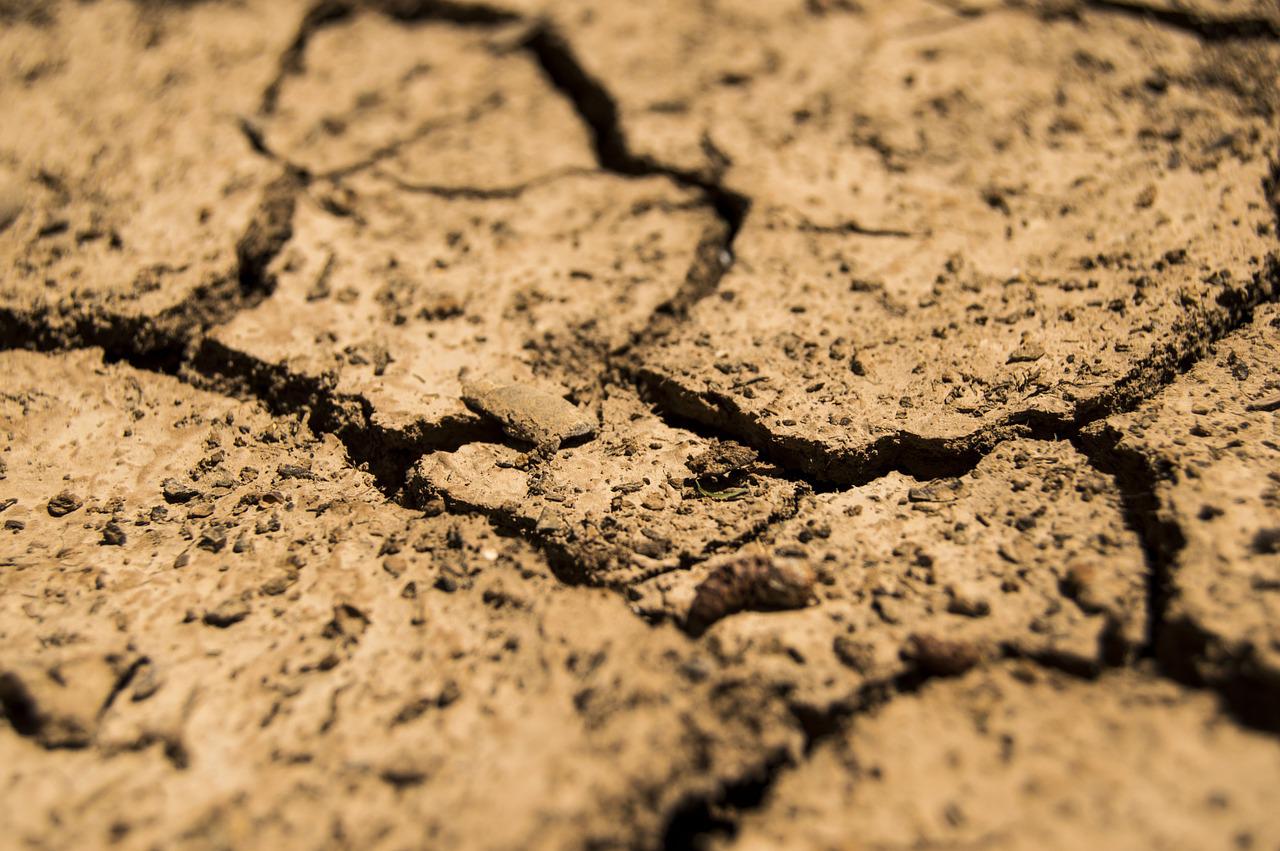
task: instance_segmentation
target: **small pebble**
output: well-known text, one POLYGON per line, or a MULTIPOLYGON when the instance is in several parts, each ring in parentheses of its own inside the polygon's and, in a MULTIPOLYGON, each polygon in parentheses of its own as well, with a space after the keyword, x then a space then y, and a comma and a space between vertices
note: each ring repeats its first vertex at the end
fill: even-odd
POLYGON ((50 516, 57 517, 62 517, 75 511, 83 505, 83 501, 76 495, 68 491, 64 491, 51 499, 47 506, 47 510, 50 516))

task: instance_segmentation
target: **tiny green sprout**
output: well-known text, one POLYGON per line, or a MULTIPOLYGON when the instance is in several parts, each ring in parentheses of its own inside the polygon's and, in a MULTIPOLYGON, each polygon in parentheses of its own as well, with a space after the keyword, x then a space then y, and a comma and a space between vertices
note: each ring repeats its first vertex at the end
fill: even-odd
POLYGON ((744 487, 735 487, 717 491, 704 489, 699 480, 694 479, 695 488, 701 496, 712 499, 722 501, 729 501, 739 499, 748 495, 749 493, 748 489, 744 487))

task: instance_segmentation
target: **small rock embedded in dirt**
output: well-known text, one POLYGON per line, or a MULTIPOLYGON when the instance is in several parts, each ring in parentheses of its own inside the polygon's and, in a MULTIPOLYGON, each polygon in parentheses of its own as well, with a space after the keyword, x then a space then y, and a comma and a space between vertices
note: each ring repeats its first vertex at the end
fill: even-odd
POLYGON ((1252 550, 1258 554, 1275 554, 1280 553, 1280 527, 1272 527, 1259 530, 1254 536, 1251 543, 1252 550))
POLYGON ((927 483, 927 484, 910 488, 908 492, 908 500, 912 502, 954 502, 957 498, 957 492, 960 486, 959 480, 951 479, 927 483))
POLYGON ((686 620, 686 627, 693 634, 699 634, 724 617, 743 611, 765 611, 803 608, 811 602, 816 576, 810 567, 802 561, 774 557, 764 554, 749 554, 737 557, 719 566, 698 586, 686 620))
POLYGON ((596 432, 596 425, 593 420, 564 398, 528 385, 516 383, 499 385, 489 381, 480 380, 463 383, 462 399, 471 409, 496 421, 508 436, 542 447, 557 448, 566 441, 592 437, 596 432))
POLYGON ((300 573, 295 565, 287 563, 277 568, 259 587, 260 593, 270 596, 277 596, 283 593, 298 580, 300 573))
POLYGON ((50 516, 55 517, 62 517, 75 511, 81 507, 83 502, 79 497, 68 491, 65 491, 52 498, 47 505, 47 510, 50 516))
POLYGON ((1045 353, 1044 347, 1036 343, 1025 343, 1010 353, 1007 363, 1033 362, 1043 357, 1045 353))
POLYGON ((694 476, 701 480, 716 483, 723 482, 739 476, 750 469, 758 460, 757 454, 753 449, 733 441, 717 441, 707 449, 691 458, 687 465, 694 476))
POLYGON ((117 521, 113 520, 104 525, 102 532, 101 544, 109 546, 121 546, 125 544, 127 540, 127 536, 123 529, 117 521))
POLYGON ((207 528, 203 531, 197 544, 198 547, 213 553, 219 552, 225 547, 227 540, 227 534, 225 530, 216 526, 207 528))
POLYGON ((951 640, 923 634, 914 634, 909 639, 902 655, 907 659, 916 663, 925 672, 940 676, 956 676, 962 674, 980 663, 983 657, 981 649, 971 642, 951 640))
POLYGON ((309 469, 300 465, 288 464, 282 464, 277 469, 278 478, 285 479, 316 480, 318 476, 309 469))
POLYGON ((201 495, 199 491, 194 486, 169 477, 162 482, 162 491, 165 501, 171 504, 183 504, 201 495))
POLYGON ((242 598, 231 598, 226 600, 213 609, 206 612, 203 617, 203 622, 208 625, 220 628, 226 628, 245 619, 250 613, 249 604, 242 598))

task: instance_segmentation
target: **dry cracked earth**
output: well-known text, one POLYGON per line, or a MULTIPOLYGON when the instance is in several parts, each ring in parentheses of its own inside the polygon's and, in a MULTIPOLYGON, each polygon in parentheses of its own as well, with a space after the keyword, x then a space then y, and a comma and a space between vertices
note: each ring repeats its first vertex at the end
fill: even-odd
POLYGON ((1280 849, 1280 6, 1273 0, 364 0, 2 0, 0 21, 0 845, 7 848, 1280 849))

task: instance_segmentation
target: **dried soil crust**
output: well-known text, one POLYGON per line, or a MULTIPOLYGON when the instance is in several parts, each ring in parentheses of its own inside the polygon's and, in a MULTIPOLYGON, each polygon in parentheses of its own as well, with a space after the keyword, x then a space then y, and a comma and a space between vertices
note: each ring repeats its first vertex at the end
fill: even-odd
POLYGON ((1252 322, 1223 340, 1210 356, 1134 412, 1110 419, 1091 428, 1085 439, 1130 479, 1130 486, 1151 494, 1149 532, 1165 561, 1163 631, 1159 638, 1162 661, 1170 668, 1196 681, 1217 683, 1230 689, 1256 722, 1273 727, 1280 713, 1280 384, 1274 366, 1280 347, 1280 310, 1271 304, 1260 309, 1252 322))
POLYGON ((1280 9, 1254 0, 588 3, 584 0, 0 3, 0 332, 0 823, 21 847, 708 847, 888 847, 1272 846, 1280 832, 1267 792, 1280 776, 1277 446, 1278 252, 1280 9))
POLYGON ((197 4, 182 10, 112 0, 90 4, 51 4, 47 21, 6 25, 0 35, 0 97, 6 109, 0 134, 0 170, 11 187, 11 209, 0 235, 0 324, 8 337, 25 337, 45 345, 86 339, 118 349, 172 346, 190 331, 226 314, 242 296, 242 266, 237 251, 278 168, 253 153, 239 129, 237 115, 251 113, 303 9, 303 3, 197 4))
POLYGON ((653 312, 675 297, 723 227, 697 195, 660 178, 632 181, 597 172, 573 175, 532 186, 514 197, 478 199, 404 190, 386 179, 360 176, 344 182, 340 190, 344 213, 336 217, 313 192, 299 202, 292 241, 272 267, 279 284, 274 296, 215 331, 208 346, 211 360, 244 361, 289 380, 324 384, 343 396, 360 398, 370 406, 372 425, 405 441, 440 442, 481 421, 462 401, 463 380, 533 381, 536 373, 565 388, 591 394, 604 367, 599 354, 624 345, 645 326, 653 312))
POLYGON ((574 847, 582 842, 646 845, 683 798, 706 794, 799 743, 799 734, 778 700, 740 677, 725 678, 703 652, 671 628, 654 630, 629 614, 615 594, 563 587, 524 543, 495 535, 483 521, 418 515, 388 503, 345 460, 331 437, 319 442, 293 422, 122 365, 103 367, 94 351, 52 357, 12 352, 0 357, 10 381, 4 407, 6 520, 20 521, 0 541, 0 636, 6 649, 0 667, 2 817, 14 841, 85 847, 115 841, 129 847, 271 844, 314 847, 339 835, 352 844, 574 847), (62 492, 73 494, 80 507, 61 514, 62 492))
MULTIPOLYGON (((778 558, 801 558, 811 565, 817 576, 815 604, 784 613, 733 612, 710 628, 706 637, 722 659, 745 670, 766 672, 800 704, 820 711, 857 702, 860 694, 892 682, 960 672, 1008 654, 1029 657, 1077 672, 1096 671, 1134 656, 1145 639, 1147 571, 1137 537, 1127 529, 1113 480, 1089 467, 1087 460, 1063 443, 1015 441, 1001 445, 965 477, 921 483, 894 473, 864 487, 805 498, 795 516, 772 527, 755 545, 778 558)), ((717 559, 690 572, 663 575, 642 586, 642 599, 684 616, 717 559)))
MULTIPOLYGON (((834 20, 809 18, 773 29, 773 59, 730 86, 709 83, 742 56, 715 42, 685 56, 646 93, 650 100, 679 91, 691 115, 678 114, 682 129, 708 128, 726 164, 722 181, 756 202, 735 244, 736 265, 679 330, 636 358, 639 376, 671 410, 737 434, 786 463, 831 482, 852 483, 900 465, 927 470, 940 459, 973 457, 1017 424, 1028 423, 1049 434, 1138 400, 1258 301, 1274 297, 1278 281, 1273 212, 1268 196, 1271 99, 1230 83, 1231 60, 1242 75, 1257 52, 1276 58, 1271 44, 1209 54, 1192 36, 1122 17, 1095 15, 1047 21, 1013 9, 919 28, 900 21, 903 5, 834 20), (844 28, 862 45, 807 75, 790 67, 808 53, 783 49, 788 40, 844 28)), ((601 13, 584 26, 581 41, 603 80, 620 79, 619 111, 638 153, 679 158, 648 123, 678 120, 631 103, 624 59, 608 51, 611 16, 601 13)))
POLYGON ((1116 672, 1089 683, 1014 662, 927 686, 919 694, 902 697, 819 748, 808 763, 782 779, 759 813, 747 815, 739 837, 721 847, 763 849, 783 846, 822 849, 857 847, 902 847, 1077 848, 1082 846, 1195 848, 1270 847, 1280 838, 1266 784, 1280 766, 1280 748, 1274 739, 1223 725, 1213 698, 1132 672, 1116 672))
POLYGON ((771 474, 770 467, 747 460, 716 480, 701 477, 696 460, 723 453, 720 443, 665 424, 629 394, 610 395, 602 404, 600 434, 584 445, 562 450, 544 461, 528 459, 509 445, 474 441, 456 450, 428 453, 410 470, 409 489, 418 504, 427 505, 437 498, 452 509, 480 512, 506 527, 522 530, 546 549, 559 572, 571 581, 626 587, 661 574, 682 570, 718 551, 731 550, 757 536, 772 523, 795 514, 797 495, 808 489, 771 474))

